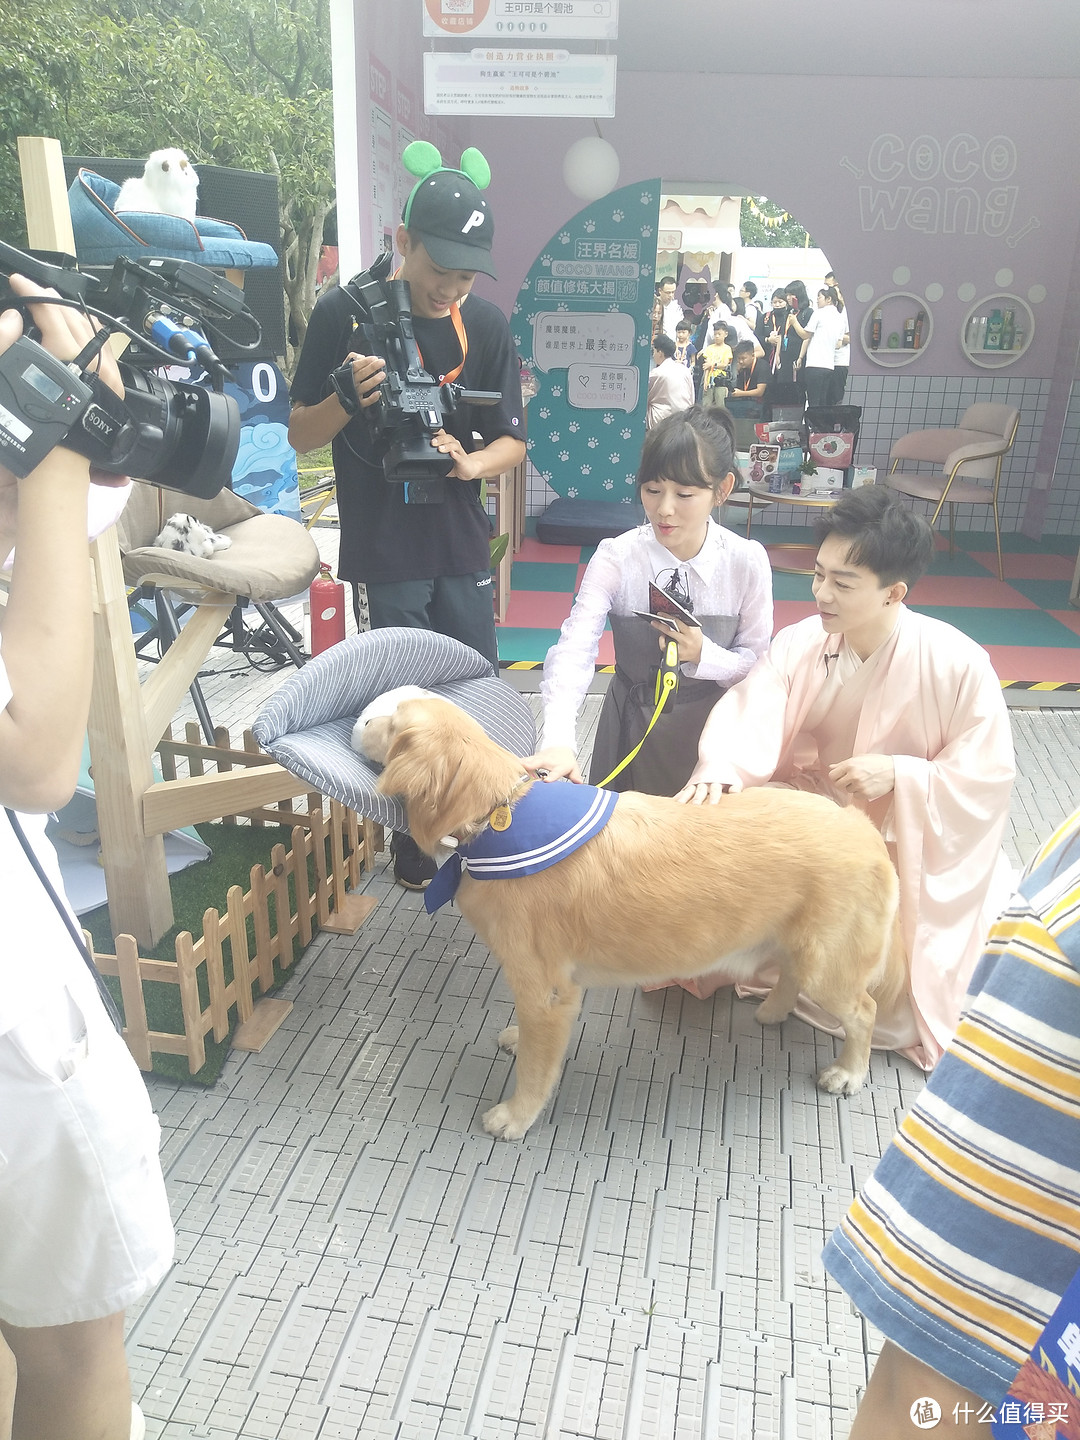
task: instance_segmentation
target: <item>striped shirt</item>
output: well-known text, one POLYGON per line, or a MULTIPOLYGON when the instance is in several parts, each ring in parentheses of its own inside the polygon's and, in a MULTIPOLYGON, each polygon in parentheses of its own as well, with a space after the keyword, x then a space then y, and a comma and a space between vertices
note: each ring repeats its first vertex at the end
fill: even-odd
POLYGON ((967 1006, 952 1043, 876 1169, 825 1248, 825 1265, 866 1317, 900 1348, 996 1405, 1000 1402, 1080 1266, 1080 911, 1080 814, 1079 810, 1057 830, 1030 866, 1013 902, 995 924, 969 990, 967 1006))

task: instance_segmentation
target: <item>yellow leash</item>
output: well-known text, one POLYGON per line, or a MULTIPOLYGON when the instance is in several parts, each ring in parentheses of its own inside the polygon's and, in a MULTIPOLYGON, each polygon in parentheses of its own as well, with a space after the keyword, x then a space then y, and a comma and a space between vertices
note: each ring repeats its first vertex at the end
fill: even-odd
POLYGON ((599 783, 598 788, 604 788, 631 763, 638 754, 662 713, 668 698, 678 687, 678 649, 675 640, 669 640, 665 648, 664 657, 657 675, 656 688, 656 706, 653 715, 641 740, 627 756, 599 783))

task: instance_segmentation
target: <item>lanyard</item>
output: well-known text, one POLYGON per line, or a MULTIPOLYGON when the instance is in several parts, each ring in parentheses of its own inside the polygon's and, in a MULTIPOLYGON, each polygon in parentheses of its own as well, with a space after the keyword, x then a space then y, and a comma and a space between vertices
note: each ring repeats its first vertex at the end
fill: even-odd
MULTIPOLYGON (((468 356, 468 343, 467 336, 460 313, 459 303, 455 301, 450 308, 450 317, 461 349, 462 355, 460 362, 453 370, 438 378, 440 384, 453 382, 461 373, 468 356)), ((424 364, 422 353, 417 342, 417 350, 422 364, 424 364)), ((400 278, 401 272, 401 266, 395 272, 393 278, 400 278)))

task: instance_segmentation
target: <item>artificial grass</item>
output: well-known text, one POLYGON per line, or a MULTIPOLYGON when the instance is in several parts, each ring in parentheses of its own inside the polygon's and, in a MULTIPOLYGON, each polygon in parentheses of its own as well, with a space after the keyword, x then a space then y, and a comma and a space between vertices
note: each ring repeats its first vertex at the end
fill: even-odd
MULTIPOLYGON (((142 958, 174 961, 176 937, 186 929, 196 940, 203 934, 203 914, 210 906, 225 915, 229 888, 238 884, 246 892, 250 887, 250 870, 256 863, 269 870, 272 850, 278 843, 289 849, 292 830, 284 826, 227 825, 215 822, 197 825, 196 830, 212 852, 210 857, 170 876, 175 923, 154 949, 139 948, 142 958)), ((218 1043, 210 1032, 205 1038, 206 1062, 193 1076, 185 1056, 153 1053, 153 1071, 184 1082, 211 1086, 220 1075, 229 1047, 229 1037, 218 1043)), ((182 1034, 184 1026, 178 985, 144 980, 143 989, 150 1030, 182 1034)), ((95 950, 101 953, 116 953, 107 905, 80 916, 81 925, 92 934, 95 950)), ((198 972, 200 1004, 205 1008, 209 999, 204 966, 198 972)), ((223 945, 226 984, 233 978, 228 942, 223 945)), ((118 1005, 123 1009, 118 979, 105 977, 118 1005)), ((275 960, 275 988, 282 982, 287 971, 275 960)), ((275 930, 274 895, 269 896, 271 928, 275 930)), ((297 940, 292 941, 294 964, 300 952, 297 940)), ((253 928, 249 918, 249 953, 253 948, 253 928)), ((230 1014, 230 1034, 236 1023, 235 1007, 230 1014)))

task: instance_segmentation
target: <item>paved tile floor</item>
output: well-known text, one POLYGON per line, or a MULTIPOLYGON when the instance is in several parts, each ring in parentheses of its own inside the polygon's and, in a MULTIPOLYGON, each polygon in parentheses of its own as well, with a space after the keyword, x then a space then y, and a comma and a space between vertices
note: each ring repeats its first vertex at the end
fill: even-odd
MULTIPOLYGON (((130 1314, 129 1351, 150 1440, 377 1440, 571 1440, 827 1440, 844 1437, 878 1342, 824 1277, 821 1247, 923 1082, 914 1066, 876 1052, 869 1085, 852 1100, 820 1095, 811 1077, 833 1055, 834 1043, 796 1020, 764 1030, 728 991, 702 1002, 682 992, 590 991, 555 1099, 523 1143, 492 1141, 478 1117, 512 1085, 512 1063, 495 1045, 512 1005, 496 966, 455 910, 428 918, 419 898, 395 887, 384 855, 365 885, 380 904, 355 937, 318 935, 285 987, 295 1008, 262 1054, 232 1054, 212 1091, 147 1077, 164 1130, 163 1158, 178 1231, 178 1263, 156 1292, 130 1314)), ((1019 863, 1080 798, 1080 718, 1075 711, 1012 711, 1021 768, 1008 847, 1019 863)), ((278 683, 219 655, 206 686, 216 721, 238 727, 278 683)), ((594 724, 600 698, 586 701, 594 724)))

